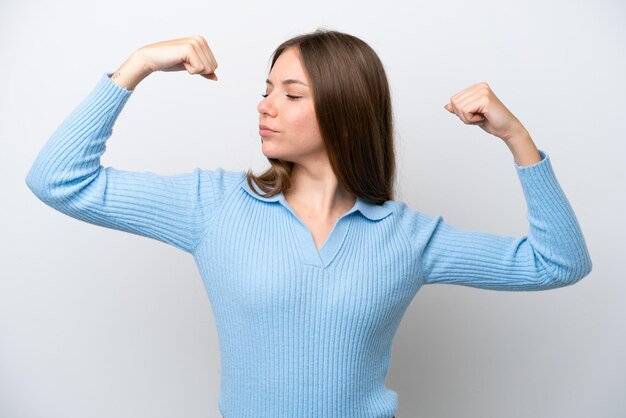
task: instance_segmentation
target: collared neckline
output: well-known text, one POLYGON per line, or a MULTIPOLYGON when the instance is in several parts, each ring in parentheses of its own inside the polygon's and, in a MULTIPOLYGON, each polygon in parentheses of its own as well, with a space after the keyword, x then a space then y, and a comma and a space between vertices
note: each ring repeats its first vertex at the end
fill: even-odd
MULTIPOLYGON (((351 213, 357 211, 370 220, 377 221, 382 219, 393 212, 390 208, 370 202, 357 196, 354 206, 341 217, 346 216, 351 213)), ((291 210, 282 192, 269 197, 263 197, 253 191, 248 184, 247 180, 244 176, 241 186, 248 194, 261 201, 268 202, 279 202, 291 210)), ((262 193, 258 188, 253 181, 252 183, 255 189, 262 193)))

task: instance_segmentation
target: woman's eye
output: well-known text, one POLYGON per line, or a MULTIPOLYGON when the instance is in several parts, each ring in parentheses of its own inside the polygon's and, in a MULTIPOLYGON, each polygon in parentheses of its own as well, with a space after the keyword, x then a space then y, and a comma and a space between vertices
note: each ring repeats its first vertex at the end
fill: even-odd
MULTIPOLYGON (((286 97, 290 99, 291 100, 296 100, 302 97, 303 96, 297 96, 286 94, 286 97)), ((265 98, 269 96, 269 93, 266 93, 261 95, 263 96, 261 97, 265 98)))

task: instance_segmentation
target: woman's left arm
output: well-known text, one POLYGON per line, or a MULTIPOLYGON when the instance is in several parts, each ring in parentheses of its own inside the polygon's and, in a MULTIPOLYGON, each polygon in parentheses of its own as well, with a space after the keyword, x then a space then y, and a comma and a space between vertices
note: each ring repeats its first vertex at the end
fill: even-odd
POLYGON ((445 109, 457 115, 464 123, 478 125, 484 130, 502 139, 513 154, 517 171, 527 203, 529 227, 528 235, 520 237, 510 237, 461 229, 445 223, 441 217, 431 218, 417 212, 407 211, 405 225, 420 256, 420 272, 426 284, 442 283, 463 285, 496 290, 541 290, 573 284, 590 273, 592 265, 582 232, 572 209, 554 174, 550 161, 546 153, 537 149, 524 127, 497 98, 485 83, 478 83, 452 97, 445 109))

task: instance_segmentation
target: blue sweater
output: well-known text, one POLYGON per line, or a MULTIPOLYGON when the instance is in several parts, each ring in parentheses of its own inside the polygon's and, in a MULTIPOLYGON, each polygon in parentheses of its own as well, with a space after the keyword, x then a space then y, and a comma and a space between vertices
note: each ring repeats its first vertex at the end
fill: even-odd
POLYGON ((39 153, 25 180, 37 197, 56 210, 83 221, 160 240, 193 255, 206 288, 215 317, 220 344, 222 369, 219 408, 226 418, 391 417, 397 408, 397 394, 384 385, 391 357, 392 341, 404 312, 423 284, 445 283, 500 290, 542 290, 573 284, 590 272, 592 264, 577 219, 554 175, 548 155, 540 150, 542 161, 525 168, 514 163, 527 204, 528 236, 511 237, 464 230, 410 208, 404 203, 390 200, 379 206, 358 197, 354 207, 339 218, 319 252, 311 235, 281 194, 266 199, 249 188, 243 171, 198 169, 179 175, 163 176, 148 172, 129 172, 99 165, 118 115, 132 92, 117 85, 104 73, 95 88, 58 128, 39 153))

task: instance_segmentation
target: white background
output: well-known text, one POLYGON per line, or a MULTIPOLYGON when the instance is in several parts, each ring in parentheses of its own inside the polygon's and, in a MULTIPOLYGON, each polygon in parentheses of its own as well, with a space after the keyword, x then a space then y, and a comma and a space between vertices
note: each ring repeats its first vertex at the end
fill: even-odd
POLYGON ((219 83, 184 73, 155 73, 138 85, 117 121, 101 164, 121 169, 172 174, 191 171, 196 167, 260 171, 269 165, 261 152, 256 105, 262 96, 272 50, 285 39, 321 27, 352 33, 369 43, 380 55, 390 79, 395 114, 399 201, 460 227, 509 235, 527 233, 526 207, 510 153, 501 140, 461 121, 443 108, 452 94, 484 80, 528 130, 539 148, 547 152, 584 232, 594 266, 592 273, 575 286, 542 292, 501 292, 446 285, 422 287, 407 311, 396 336, 387 385, 400 394, 396 417, 521 417, 614 418, 626 416, 626 281, 624 276, 625 150, 626 7, 622 1, 411 1, 399 2, 318 0, 314 2, 106 1, 2 1, 0 8, 0 160, 2 200, 0 226, 0 416, 4 418, 66 417, 217 417, 220 370, 219 349, 213 314, 192 256, 161 242, 77 221, 45 206, 27 188, 24 178, 36 156, 56 127, 92 90, 105 71, 114 71, 132 51, 146 44, 198 33, 206 38, 218 62, 219 83))

